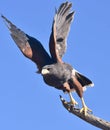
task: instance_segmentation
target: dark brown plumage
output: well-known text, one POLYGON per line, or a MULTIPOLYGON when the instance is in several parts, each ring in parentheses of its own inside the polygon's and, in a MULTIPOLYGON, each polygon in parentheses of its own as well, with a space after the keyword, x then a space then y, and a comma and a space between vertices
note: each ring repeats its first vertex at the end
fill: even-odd
POLYGON ((38 72, 42 75, 45 82, 47 84, 56 88, 65 91, 63 92, 68 92, 70 96, 71 102, 74 105, 78 104, 77 103, 73 98, 71 94, 72 91, 76 91, 79 96, 81 99, 83 107, 81 110, 82 113, 84 111, 85 115, 88 110, 89 110, 85 104, 83 97, 83 88, 87 86, 91 86, 93 85, 92 81, 87 78, 78 72, 70 65, 62 61, 62 57, 64 54, 66 50, 66 43, 68 32, 69 34, 70 25, 72 21, 74 16, 74 11, 70 12, 70 10, 72 6, 72 4, 68 2, 64 2, 66 3, 62 3, 58 10, 57 10, 55 15, 54 18, 52 26, 52 31, 50 36, 49 47, 51 56, 48 54, 40 42, 34 38, 28 35, 18 28, 5 17, 3 15, 2 17, 5 21, 9 30, 10 30, 11 36, 23 54, 28 58, 35 62, 38 67, 38 72))

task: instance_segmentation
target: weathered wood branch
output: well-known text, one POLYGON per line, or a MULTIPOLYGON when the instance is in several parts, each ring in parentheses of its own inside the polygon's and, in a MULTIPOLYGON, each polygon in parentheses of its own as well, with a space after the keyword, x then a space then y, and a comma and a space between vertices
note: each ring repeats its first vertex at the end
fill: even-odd
POLYGON ((71 104, 66 101, 64 101, 66 100, 61 97, 63 96, 60 96, 60 99, 64 107, 71 113, 77 116, 87 122, 97 127, 102 129, 103 130, 110 130, 110 122, 107 121, 95 116, 92 114, 87 113, 85 116, 83 113, 80 113, 80 109, 78 108, 73 107, 71 104))

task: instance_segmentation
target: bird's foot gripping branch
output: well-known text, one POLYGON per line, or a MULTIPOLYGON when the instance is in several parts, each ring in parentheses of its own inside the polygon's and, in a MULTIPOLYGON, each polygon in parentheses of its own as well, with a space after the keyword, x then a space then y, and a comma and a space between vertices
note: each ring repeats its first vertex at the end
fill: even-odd
POLYGON ((88 112, 85 114, 82 112, 81 112, 80 108, 76 108, 76 107, 69 103, 61 96, 60 95, 60 99, 65 109, 66 109, 71 113, 75 115, 85 121, 89 123, 94 126, 95 126, 104 130, 110 130, 110 122, 104 120, 100 118, 95 116, 92 114, 90 113, 92 112, 88 112))

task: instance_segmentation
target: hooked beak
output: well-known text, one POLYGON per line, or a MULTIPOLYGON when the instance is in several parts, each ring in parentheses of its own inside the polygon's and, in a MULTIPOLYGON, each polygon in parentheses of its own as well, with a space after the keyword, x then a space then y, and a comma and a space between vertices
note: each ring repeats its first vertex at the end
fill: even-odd
POLYGON ((48 71, 50 70, 45 69, 42 69, 41 74, 43 75, 51 73, 48 71))

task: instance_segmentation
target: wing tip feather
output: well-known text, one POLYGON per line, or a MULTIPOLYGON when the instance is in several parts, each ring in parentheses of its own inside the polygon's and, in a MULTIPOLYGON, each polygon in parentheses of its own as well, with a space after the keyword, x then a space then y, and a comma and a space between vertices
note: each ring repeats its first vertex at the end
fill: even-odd
POLYGON ((1 14, 2 19, 3 17, 4 22, 9 30, 11 29, 11 27, 12 23, 3 15, 1 14))

